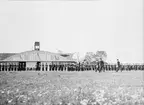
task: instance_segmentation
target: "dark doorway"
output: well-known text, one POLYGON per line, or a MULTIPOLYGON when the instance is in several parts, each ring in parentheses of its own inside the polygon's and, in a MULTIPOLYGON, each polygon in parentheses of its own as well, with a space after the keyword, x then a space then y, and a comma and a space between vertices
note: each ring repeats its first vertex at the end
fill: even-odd
POLYGON ((41 62, 37 62, 36 65, 36 70, 39 71, 40 71, 41 66, 40 68, 41 65, 41 62))
POLYGON ((18 67, 18 71, 25 71, 26 69, 26 62, 19 62, 18 67))

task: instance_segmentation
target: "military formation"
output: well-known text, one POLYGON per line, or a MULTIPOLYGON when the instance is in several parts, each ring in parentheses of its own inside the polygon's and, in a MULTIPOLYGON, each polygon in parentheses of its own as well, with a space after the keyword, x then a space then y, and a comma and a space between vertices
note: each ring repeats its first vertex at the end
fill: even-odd
POLYGON ((52 63, 48 65, 44 65, 41 63, 42 64, 37 64, 36 67, 31 68, 27 68, 26 65, 26 64, 19 65, 13 64, 8 65, 2 64, 0 62, 0 71, 93 71, 101 73, 101 72, 110 71, 120 72, 124 71, 139 70, 144 70, 144 65, 140 64, 142 65, 134 64, 124 64, 120 63, 120 62, 117 58, 117 63, 115 64, 109 64, 105 63, 101 58, 100 61, 95 64, 88 64, 80 63, 80 62, 78 63, 74 62, 76 63, 58 64, 52 63))

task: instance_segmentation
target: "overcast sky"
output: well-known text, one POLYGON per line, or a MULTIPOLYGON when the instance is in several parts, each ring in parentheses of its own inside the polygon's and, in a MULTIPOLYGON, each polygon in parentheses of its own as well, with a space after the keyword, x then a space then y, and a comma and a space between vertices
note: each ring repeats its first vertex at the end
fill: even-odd
POLYGON ((121 62, 136 63, 143 62, 143 35, 142 4, 142 0, 106 0, 84 1, 67 1, 45 1, 26 1, 22 0, 18 2, 16 1, 12 1, 2 0, 0 3, 0 52, 17 52, 15 53, 23 52, 28 50, 32 50, 33 45, 35 41, 39 41, 41 45, 41 50, 47 50, 45 51, 55 52, 59 49, 65 52, 79 52, 82 58, 86 52, 95 52, 99 50, 106 51, 108 56, 107 61, 112 62, 116 62, 117 57, 121 62))

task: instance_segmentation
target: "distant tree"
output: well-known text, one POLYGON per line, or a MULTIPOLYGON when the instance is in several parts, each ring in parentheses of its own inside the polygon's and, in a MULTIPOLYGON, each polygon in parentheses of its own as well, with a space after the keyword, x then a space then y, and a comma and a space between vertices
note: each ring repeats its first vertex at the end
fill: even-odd
POLYGON ((96 61, 97 61, 101 60, 99 59, 102 58, 102 60, 106 61, 107 57, 107 53, 104 51, 97 51, 95 57, 96 57, 96 61))
POLYGON ((100 59, 101 57, 103 61, 106 61, 107 57, 107 53, 104 51, 97 51, 95 55, 93 52, 87 52, 85 56, 84 61, 86 63, 98 62, 100 59))
POLYGON ((92 52, 87 52, 85 56, 84 62, 85 60, 86 63, 90 63, 96 60, 95 58, 95 54, 92 52))

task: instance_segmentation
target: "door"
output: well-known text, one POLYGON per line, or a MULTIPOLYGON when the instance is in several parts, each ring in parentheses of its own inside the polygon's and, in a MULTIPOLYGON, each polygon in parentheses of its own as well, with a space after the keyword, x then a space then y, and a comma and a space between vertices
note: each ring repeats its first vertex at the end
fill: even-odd
POLYGON ((40 71, 41 66, 40 68, 41 65, 41 62, 37 62, 36 65, 36 70, 39 71, 40 71))
POLYGON ((19 62, 18 66, 18 70, 21 71, 25 71, 26 69, 26 62, 19 62))

